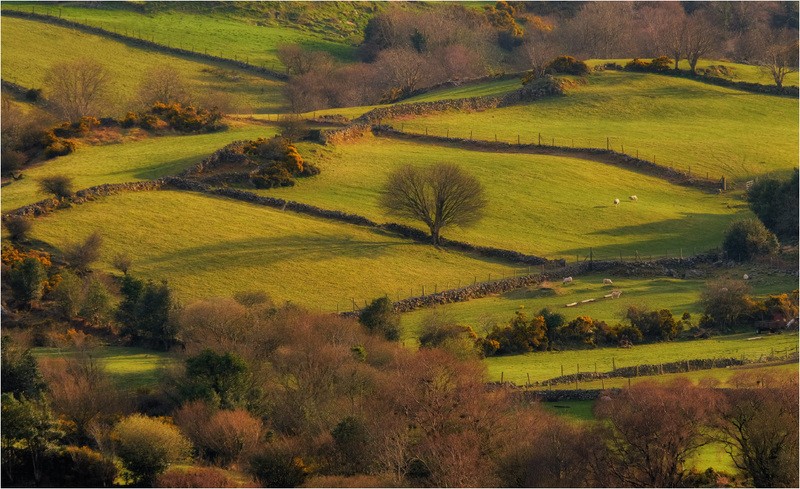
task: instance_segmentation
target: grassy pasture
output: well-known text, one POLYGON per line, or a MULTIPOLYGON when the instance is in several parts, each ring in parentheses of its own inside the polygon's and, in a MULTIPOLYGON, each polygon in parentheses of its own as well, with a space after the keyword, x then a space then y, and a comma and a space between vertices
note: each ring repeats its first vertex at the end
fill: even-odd
MULTIPOLYGON (((690 312, 696 321, 702 311, 699 295, 705 286, 705 279, 641 278, 623 277, 595 274, 576 277, 574 283, 564 286, 556 282, 549 285, 548 290, 542 290, 538 288, 520 289, 503 294, 465 302, 442 305, 436 308, 435 312, 462 324, 468 324, 479 330, 485 325, 494 323, 503 324, 508 322, 520 308, 530 317, 545 307, 560 313, 569 321, 580 315, 585 315, 613 324, 622 320, 625 311, 629 305, 644 306, 652 310, 668 309, 678 318, 683 312, 690 312), (619 289, 624 291, 619 299, 603 299, 612 289, 619 289), (598 301, 567 308, 565 304, 593 298, 598 301), (614 282, 613 286, 602 286, 603 278, 611 277, 614 282)), ((738 270, 725 273, 729 278, 741 279, 742 273, 751 273, 755 277, 750 283, 756 295, 788 292, 798 287, 796 278, 784 276, 759 277, 748 269, 738 270)), ((418 337, 421 326, 432 313, 431 309, 421 309, 401 315, 404 338, 410 339, 418 337)))
MULTIPOLYGON (((165 11, 148 14, 141 13, 125 8, 117 8, 112 4, 107 4, 102 8, 90 8, 68 5, 49 6, 35 5, 35 12, 58 16, 63 18, 135 37, 140 37, 162 44, 215 55, 231 59, 246 60, 252 64, 280 70, 282 66, 277 57, 277 47, 281 44, 299 44, 308 49, 326 51, 343 61, 350 61, 354 58, 355 48, 342 42, 333 42, 316 33, 275 25, 258 25, 255 21, 221 13, 195 13, 184 11, 165 11)), ((31 5, 3 4, 4 9, 12 8, 31 12, 31 5)))
POLYGON ((445 236, 480 244, 507 248, 548 257, 565 257, 574 261, 576 254, 587 255, 593 246, 594 258, 633 257, 637 251, 643 256, 678 255, 682 247, 685 254, 718 246, 726 228, 732 219, 750 215, 745 203, 726 195, 712 195, 684 187, 672 186, 659 179, 581 159, 536 155, 474 151, 442 146, 418 144, 382 138, 367 137, 332 149, 302 144, 300 150, 303 156, 321 167, 322 173, 314 178, 301 180, 295 187, 262 191, 267 194, 364 215, 379 221, 391 220, 377 206, 378 193, 389 172, 403 164, 425 165, 440 161, 456 162, 485 184, 489 203, 485 218, 475 227, 467 230, 445 229, 445 236), (631 204, 626 197, 636 193, 640 201, 631 204), (616 208, 611 201, 619 196, 624 202, 616 208))
POLYGON ((241 290, 264 290, 279 304, 288 301, 317 310, 333 311, 351 309, 353 297, 360 307, 368 300, 387 294, 393 298, 420 295, 422 286, 429 292, 455 287, 456 283, 471 281, 474 275, 482 276, 514 273, 512 269, 500 263, 418 244, 376 231, 230 200, 177 191, 156 191, 119 194, 35 220, 32 236, 57 249, 67 241, 80 239, 99 229, 104 237, 102 256, 95 268, 111 270, 109 263, 116 252, 127 252, 133 259, 132 273, 139 277, 168 281, 182 301, 219 296, 229 296, 241 290))
POLYGON ((66 175, 73 178, 75 190, 106 183, 118 183, 158 178, 166 175, 175 174, 207 157, 216 150, 235 140, 272 136, 275 132, 272 127, 235 125, 226 131, 208 134, 153 137, 136 141, 128 141, 123 143, 81 147, 75 153, 44 162, 25 170, 23 179, 12 182, 2 189, 2 210, 8 211, 49 197, 38 188, 38 180, 47 176, 66 175))
POLYGON ((456 99, 473 97, 502 95, 522 87, 521 81, 521 77, 508 80, 498 80, 475 83, 466 83, 460 86, 443 88, 420 94, 401 101, 401 103, 425 102, 449 99, 456 99))
POLYGON ((585 147, 606 147, 608 137, 612 149, 652 160, 657 163, 704 176, 742 180, 774 172, 786 175, 798 165, 798 105, 795 99, 749 93, 715 86, 691 80, 647 74, 610 71, 591 76, 588 85, 576 88, 563 97, 546 99, 526 104, 470 113, 448 112, 387 122, 411 132, 445 135, 449 132, 451 137, 469 137, 471 131, 475 139, 516 142, 519 134, 523 142, 538 142, 539 132, 545 144, 585 147))
POLYGON ((212 91, 228 94, 241 112, 276 112, 282 106, 281 83, 254 76, 246 72, 231 70, 223 66, 201 63, 163 54, 155 51, 129 47, 124 44, 99 36, 35 21, 4 17, 2 21, 2 44, 3 56, 2 77, 24 86, 38 88, 42 87, 47 70, 55 62, 84 58, 91 58, 103 64, 111 74, 110 104, 113 112, 122 112, 129 106, 144 73, 153 66, 169 65, 182 73, 190 87, 200 93, 212 91), (227 74, 235 75, 235 79, 220 72, 204 72, 203 69, 221 69, 227 74))
MULTIPOLYGON (((89 353, 107 373, 113 382, 123 389, 130 390, 142 387, 148 387, 154 385, 158 380, 160 370, 174 361, 173 357, 166 353, 142 348, 109 346, 100 348, 93 348, 89 353)), ((31 351, 37 359, 54 358, 68 358, 78 353, 74 351, 57 348, 36 348, 31 351)))
MULTIPOLYGON (((575 373, 579 364, 582 371, 594 371, 596 363, 598 372, 610 371, 615 364, 617 368, 645 364, 655 364, 696 359, 725 358, 731 357, 757 359, 774 351, 797 347, 798 338, 797 333, 763 336, 757 336, 753 333, 742 333, 699 340, 688 340, 640 345, 627 349, 613 347, 582 350, 572 350, 557 352, 537 352, 528 354, 487 358, 485 361, 488 367, 489 377, 493 380, 500 380, 502 374, 503 379, 521 385, 526 385, 528 373, 532 383, 539 382, 560 376, 562 364, 566 375, 575 373)), ((599 388, 600 381, 580 383, 579 386, 587 388, 599 388)), ((615 386, 614 382, 627 385, 627 379, 613 379, 605 382, 605 386, 615 386)), ((698 372, 699 378, 713 374, 705 375, 710 369, 698 372)), ((666 378, 666 374, 657 378, 666 378)), ((571 388, 567 385, 560 388, 571 388)))
MULTIPOLYGON (((768 85, 774 85, 774 80, 770 73, 764 70, 758 66, 717 60, 700 59, 697 65, 697 69, 700 70, 713 66, 718 66, 723 65, 733 69, 733 75, 732 80, 763 84, 768 85)), ((593 67, 599 65, 612 62, 623 66, 632 59, 628 58, 626 59, 586 60, 587 64, 593 67)), ((798 85, 798 72, 787 74, 784 80, 784 86, 798 85)), ((690 66, 688 60, 681 60, 678 67, 683 70, 689 70, 690 66)))

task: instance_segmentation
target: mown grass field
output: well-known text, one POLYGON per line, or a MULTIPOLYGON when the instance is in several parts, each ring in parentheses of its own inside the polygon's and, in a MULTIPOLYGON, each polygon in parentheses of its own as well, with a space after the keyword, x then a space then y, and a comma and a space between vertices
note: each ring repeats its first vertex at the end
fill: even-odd
POLYGON ((26 4, 19 5, 4 4, 3 9, 13 8, 30 12, 33 6, 36 13, 48 14, 135 37, 141 37, 161 44, 248 62, 255 65, 281 70, 282 66, 277 57, 277 47, 282 44, 299 44, 307 49, 327 51, 342 61, 350 61, 354 59, 355 48, 343 42, 333 42, 316 33, 275 25, 258 25, 254 19, 247 19, 224 13, 194 13, 187 11, 165 11, 148 14, 140 13, 127 8, 106 4, 101 8, 88 8, 63 4, 56 6, 26 4))
MULTIPOLYGON (((558 281, 548 284, 545 291, 539 288, 520 289, 503 294, 470 301, 439 306, 435 310, 423 309, 403 314, 401 320, 405 339, 418 338, 420 328, 432 314, 439 315, 461 324, 468 324, 478 331, 491 323, 505 324, 512 318, 517 310, 522 310, 530 317, 547 307, 565 316, 568 321, 580 315, 584 315, 613 324, 621 321, 629 305, 644 306, 651 310, 669 309, 677 318, 688 311, 697 320, 702 312, 700 295, 706 284, 706 279, 640 278, 593 274, 575 277, 573 284, 561 285, 558 281), (622 290, 620 299, 606 299, 602 297, 615 289, 622 290), (565 304, 595 298, 598 301, 567 308, 565 304), (615 283, 611 286, 603 286, 603 278, 611 277, 615 283)), ((723 276, 733 279, 741 279, 743 273, 751 273, 754 277, 749 283, 757 296, 779 293, 787 293, 797 288, 797 279, 789 276, 759 276, 747 267, 733 271, 722 272, 717 278, 723 276)))
MULTIPOLYGON (((118 387, 128 390, 132 390, 137 388, 153 386, 157 383, 161 369, 175 361, 170 354, 142 348, 108 346, 89 350, 89 355, 103 367, 110 378, 118 387)), ((32 350, 35 357, 40 359, 49 358, 69 358, 79 353, 73 350, 54 348, 36 348, 32 350)))
POLYGON ((542 100, 526 104, 470 113, 449 112, 385 122, 412 132, 433 134, 467 138, 471 134, 476 139, 516 142, 518 134, 523 142, 537 142, 540 132, 543 144, 605 148, 608 138, 612 149, 651 160, 661 164, 715 179, 744 180, 770 173, 786 175, 798 165, 798 103, 792 98, 753 94, 685 79, 646 74, 608 71, 589 77, 589 84, 572 89, 566 96, 542 100))
MULTIPOLYGON (((733 69, 733 75, 730 79, 734 81, 740 81, 770 85, 774 85, 774 79, 770 73, 758 66, 719 60, 714 60, 702 59, 698 61, 697 67, 698 71, 702 70, 711 66, 723 66, 733 69)), ((592 67, 612 62, 625 66, 631 59, 627 59, 587 60, 586 63, 592 67)), ((787 74, 784 80, 784 86, 798 86, 798 72, 787 74)), ((687 60, 681 60, 678 67, 682 70, 689 70, 690 66, 687 60)))
POLYGON ((225 131, 210 134, 149 137, 138 141, 92 146, 82 146, 74 153, 38 164, 23 171, 24 179, 12 181, 2 189, 2 211, 7 211, 50 197, 39 189, 39 180, 48 176, 66 175, 72 178, 75 190, 106 183, 119 183, 152 179, 175 174, 204 159, 218 149, 235 140, 269 137, 275 133, 275 129, 267 126, 245 126, 237 123, 225 131))
POLYGON ((94 267, 111 271, 110 260, 118 252, 128 253, 133 259, 132 274, 138 277, 168 281, 182 301, 219 296, 230 296, 237 291, 250 290, 266 291, 279 304, 289 301, 316 310, 332 311, 352 309, 352 298, 362 308, 364 301, 388 294, 393 299, 421 294, 421 286, 428 293, 471 281, 476 276, 510 274, 514 271, 504 264, 418 244, 366 228, 338 223, 231 200, 178 191, 155 191, 120 194, 58 212, 34 221, 32 236, 58 249, 66 242, 81 239, 97 229, 104 237, 102 258, 94 267))
POLYGON ((690 254, 718 246, 731 220, 751 215, 744 202, 733 196, 704 193, 690 188, 671 185, 662 180, 599 163, 574 158, 537 155, 472 151, 451 147, 419 144, 382 138, 369 137, 331 149, 301 144, 300 150, 304 157, 321 167, 322 173, 312 178, 300 180, 295 187, 261 191, 267 194, 364 215, 378 221, 399 220, 385 214, 378 206, 379 191, 391 171, 404 164, 425 165, 443 161, 456 162, 485 185, 489 203, 483 220, 476 227, 464 230, 444 229, 444 236, 479 244, 517 250, 550 258, 562 257, 575 261, 577 253, 585 258, 592 246, 595 259, 619 258, 619 254, 631 258, 638 252, 642 257, 671 255, 690 254), (640 200, 632 204, 626 198, 634 193, 640 200), (617 208, 612 204, 615 196, 624 201, 617 208))
POLYGON ((282 107, 281 82, 265 79, 245 72, 171 56, 154 51, 129 47, 124 44, 106 38, 40 22, 14 18, 4 17, 2 23, 3 78, 27 87, 42 88, 47 71, 53 63, 88 57, 101 63, 110 71, 109 109, 114 115, 129 108, 144 74, 154 66, 168 65, 182 73, 190 88, 202 93, 215 92, 227 94, 242 113, 261 112, 277 112, 282 107))
MULTIPOLYGON (((529 374, 531 383, 539 382, 560 376, 562 364, 565 375, 574 374, 579 366, 583 372, 592 371, 605 372, 616 368, 646 364, 655 364, 697 359, 726 358, 739 358, 743 356, 752 360, 769 355, 775 350, 780 351, 797 347, 798 337, 797 332, 775 335, 759 336, 754 333, 744 333, 714 337, 707 339, 678 341, 638 345, 631 348, 603 348, 554 352, 537 352, 528 354, 486 358, 486 362, 490 379, 510 381, 520 385, 526 385, 529 374)), ((578 383, 581 388, 600 388, 600 381, 578 383)), ((627 386, 627 379, 614 379, 605 382, 605 386, 615 386, 614 382, 627 386)), ((712 375, 712 370, 698 371, 699 378, 712 375)), ((573 385, 560 386, 563 388, 575 388, 573 385)), ((657 378, 667 378, 666 374, 657 378)))

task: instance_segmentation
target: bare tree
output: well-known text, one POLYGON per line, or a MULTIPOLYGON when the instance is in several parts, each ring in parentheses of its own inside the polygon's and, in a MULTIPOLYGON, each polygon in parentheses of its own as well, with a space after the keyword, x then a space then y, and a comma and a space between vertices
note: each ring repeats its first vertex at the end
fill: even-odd
POLYGON ((680 3, 676 2, 657 2, 643 7, 640 13, 646 36, 654 45, 658 55, 668 54, 675 62, 674 69, 678 71, 678 64, 684 53, 686 42, 686 27, 687 17, 680 3))
POLYGON ((39 186, 42 191, 53 195, 57 198, 67 198, 72 196, 73 182, 71 178, 65 175, 54 175, 56 176, 46 177, 39 180, 39 186))
POLYGON ((60 62, 51 66, 45 77, 45 85, 48 91, 48 97, 58 108, 62 116, 71 121, 77 120, 84 116, 98 114, 106 97, 110 76, 105 67, 98 62, 90 59, 79 59, 72 61, 60 62))
POLYGON ((138 99, 141 104, 148 107, 157 102, 166 103, 177 102, 185 105, 191 101, 190 93, 183 75, 171 65, 164 64, 155 66, 148 70, 144 75, 138 89, 138 99))
POLYGON ((573 54, 594 58, 613 58, 627 55, 630 51, 630 42, 632 29, 633 8, 631 2, 587 2, 574 18, 565 23, 564 27, 559 31, 561 39, 573 54))
POLYGON ((412 92, 423 84, 429 71, 429 61, 427 57, 411 49, 399 48, 393 48, 381 52, 374 68, 380 73, 383 79, 381 84, 385 87, 387 95, 387 101, 392 101, 398 97, 412 92))
POLYGON ((519 49, 526 64, 526 68, 531 69, 537 78, 545 75, 545 69, 548 63, 559 54, 559 48, 552 33, 552 28, 545 27, 537 29, 529 28, 525 33, 523 43, 519 49))
POLYGON ((772 31, 764 34, 765 38, 761 52, 757 54, 758 58, 757 62, 761 68, 772 76, 778 88, 782 88, 785 75, 798 71, 798 50, 800 46, 798 42, 796 33, 786 30, 772 31))
POLYGON ((719 431, 719 439, 725 446, 735 465, 751 479, 755 487, 798 487, 798 398, 797 379, 770 379, 761 377, 748 388, 732 389, 725 391, 716 408, 715 426, 719 431))
POLYGON ((689 63, 691 73, 695 73, 696 67, 700 58, 712 53, 719 45, 721 37, 721 32, 707 19, 699 12, 687 18, 685 25, 684 37, 685 47, 685 56, 689 63))
POLYGON ((313 70, 319 71, 325 69, 328 71, 334 67, 334 61, 331 55, 323 51, 315 51, 307 50, 297 44, 286 44, 278 46, 277 53, 278 59, 283 63, 286 68, 288 73, 292 75, 302 75, 310 72, 313 70))
POLYGON ((456 165, 448 163, 440 163, 426 168, 419 168, 408 165, 402 167, 390 174, 380 199, 380 205, 391 215, 419 220, 428 225, 433 245, 439 245, 441 229, 449 225, 468 226, 479 220, 487 203, 483 186, 477 179, 456 165))
POLYGON ((616 478, 620 485, 632 487, 679 487, 688 474, 687 459, 709 440, 702 434, 710 400, 705 397, 711 395, 709 390, 693 387, 689 381, 683 380, 664 386, 644 382, 627 389, 611 399, 601 400, 595 409, 598 417, 609 421, 607 438, 610 454, 608 472, 616 478))

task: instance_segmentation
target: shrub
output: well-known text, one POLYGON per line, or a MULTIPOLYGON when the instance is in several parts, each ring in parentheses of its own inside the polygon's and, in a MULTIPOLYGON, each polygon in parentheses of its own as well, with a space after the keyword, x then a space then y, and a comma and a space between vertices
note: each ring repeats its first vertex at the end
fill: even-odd
POLYGON ((35 102, 39 101, 42 95, 42 89, 31 88, 26 91, 24 96, 27 101, 31 102, 35 102))
POLYGON ((747 219, 732 223, 727 232, 723 242, 723 249, 729 258, 739 261, 747 261, 758 256, 773 254, 778 251, 779 245, 776 236, 766 228, 761 221, 753 219, 747 219))
POLYGON ((261 421, 242 409, 232 410, 221 410, 212 414, 207 405, 200 400, 184 405, 175 415, 176 422, 189 437, 197 450, 208 461, 221 466, 226 466, 238 462, 241 458, 254 453, 260 442, 262 431, 261 421))
POLYGON ((650 63, 650 71, 661 73, 671 70, 671 68, 673 65, 673 60, 667 56, 659 56, 659 57, 652 59, 650 63))
POLYGON ((738 325, 750 315, 754 308, 754 304, 750 296, 747 284, 739 280, 719 280, 708 284, 706 288, 701 294, 701 302, 704 307, 704 315, 701 321, 700 327, 728 330, 738 325))
POLYGON ((62 279, 53 291, 51 295, 56 304, 56 309, 61 313, 62 317, 69 320, 76 316, 83 306, 83 285, 82 281, 76 274, 69 270, 65 270, 60 273, 62 279))
POLYGON ((165 281, 158 285, 151 281, 143 282, 126 274, 122 279, 120 291, 123 297, 117 309, 116 317, 123 325, 122 334, 130 336, 133 342, 146 344, 160 349, 167 350, 174 344, 178 330, 178 324, 170 318, 170 314, 176 306, 173 302, 172 293, 165 281))
POLYGON ((590 72, 589 68, 587 64, 570 56, 559 56, 551 61, 546 68, 546 72, 553 74, 566 74, 580 76, 588 76, 590 72))
POLYGON ((11 239, 15 241, 27 241, 27 236, 32 226, 32 221, 22 217, 9 217, 4 223, 11 239))
POLYGON ((566 323, 564 316, 559 313, 552 311, 548 308, 543 308, 536 314, 543 318, 545 322, 548 345, 549 349, 556 341, 556 334, 559 328, 560 328, 566 323))
POLYGON ((478 336, 471 327, 457 324, 444 315, 434 312, 426 317, 420 332, 419 340, 421 348, 440 348, 451 353, 458 358, 465 359, 476 356, 479 352, 478 336))
POLYGON ((625 70, 630 71, 645 72, 650 71, 650 62, 636 58, 625 64, 625 70))
POLYGON ((370 441, 369 431, 365 424, 361 419, 349 416, 341 420, 334 428, 331 432, 339 458, 338 466, 343 474, 350 475, 367 472, 371 456, 369 443, 370 441))
POLYGON ((592 346, 596 346, 596 333, 608 328, 603 322, 594 320, 588 316, 580 316, 558 329, 557 338, 566 343, 575 343, 584 344, 592 346))
POLYGON ((800 179, 800 173, 796 169, 790 179, 782 181, 768 178, 758 180, 748 191, 748 199, 751 209, 768 229, 777 235, 783 242, 797 242, 798 236, 798 210, 800 206, 798 202, 798 183, 800 179))
POLYGON ((370 332, 382 334, 387 340, 394 341, 398 340, 400 336, 400 318, 398 314, 393 311, 391 303, 387 297, 382 297, 372 301, 369 305, 362 310, 359 316, 359 322, 367 328, 370 332))
POLYGON ((179 103, 167 103, 156 102, 150 109, 151 114, 164 121, 171 127, 180 132, 192 133, 203 132, 212 132, 224 128, 219 122, 222 118, 222 114, 218 110, 214 109, 209 110, 192 106, 184 106, 179 103))
POLYGON ((121 252, 114 255, 112 259, 111 263, 113 267, 121 272, 126 276, 132 264, 132 258, 126 253, 121 252))
POLYGON ((64 255, 65 260, 79 273, 87 271, 90 265, 100 258, 100 251, 103 240, 101 235, 96 231, 91 234, 81 243, 70 243, 65 246, 64 255))
POLYGON ((487 335, 486 339, 490 341, 493 340, 499 344, 497 351, 498 354, 505 354, 524 353, 532 351, 535 349, 543 349, 547 347, 547 337, 546 324, 542 316, 537 316, 529 320, 524 312, 518 310, 507 326, 495 326, 491 332, 487 335))
POLYGON ((8 282, 13 292, 16 299, 24 305, 29 306, 32 302, 37 301, 41 298, 44 292, 45 282, 47 279, 47 274, 45 269, 41 262, 35 258, 27 257, 18 265, 10 269, 8 273, 8 282))
POLYGON ((23 168, 28 159, 24 152, 3 147, 0 153, 0 161, 2 161, 2 168, 0 168, 3 176, 8 176, 13 175, 18 171, 23 168))
POLYGON ((191 445, 182 433, 175 426, 157 418, 152 418, 138 414, 134 414, 122 419, 116 425, 112 434, 115 444, 116 452, 126 468, 133 474, 135 481, 147 486, 152 486, 157 476, 165 471, 169 464, 183 459, 191 449, 191 445))
POLYGON ((11 393, 18 397, 23 396, 29 398, 38 398, 47 388, 40 371, 36 360, 28 349, 23 349, 14 344, 9 336, 4 336, 0 344, 0 387, 3 393, 11 393))
POLYGON ((304 482, 310 471, 306 466, 302 458, 294 454, 290 448, 282 444, 272 446, 251 458, 249 466, 249 473, 255 477, 259 483, 266 487, 297 487, 304 482))
POLYGON ((248 367, 244 360, 236 353, 218 354, 207 348, 197 355, 187 358, 186 363, 186 373, 189 381, 182 388, 185 398, 192 400, 201 399, 225 409, 237 407, 244 404, 247 391, 247 383, 248 367))
POLYGON ((647 311, 634 306, 630 306, 627 311, 626 316, 632 327, 638 329, 645 338, 652 341, 669 340, 675 339, 682 329, 683 325, 681 322, 676 322, 670 310, 664 309, 657 311, 647 311))
POLYGON ((42 469, 46 479, 46 486, 57 487, 112 487, 117 474, 117 469, 113 461, 105 457, 101 454, 87 447, 68 446, 55 448, 46 452, 42 469))
POLYGON ((112 309, 112 297, 103 283, 95 278, 91 278, 84 285, 84 301, 79 313, 82 317, 92 324, 100 324, 107 320, 112 309))
POLYGON ((41 190, 47 193, 52 194, 57 198, 67 198, 71 197, 73 193, 72 189, 73 183, 71 178, 64 175, 42 178, 39 182, 39 186, 41 190))
POLYGON ((240 487, 239 483, 230 477, 223 471, 217 468, 201 467, 193 467, 189 468, 178 468, 170 469, 156 478, 154 487, 167 488, 205 488, 209 487, 222 488, 233 488, 240 487))

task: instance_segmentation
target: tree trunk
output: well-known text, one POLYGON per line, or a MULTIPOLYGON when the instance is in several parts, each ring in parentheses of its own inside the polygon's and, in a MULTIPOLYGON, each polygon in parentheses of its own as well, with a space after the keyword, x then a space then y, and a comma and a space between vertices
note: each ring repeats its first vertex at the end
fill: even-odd
POLYGON ((689 59, 690 67, 690 72, 692 76, 696 75, 696 66, 699 60, 699 58, 697 59, 689 59))

